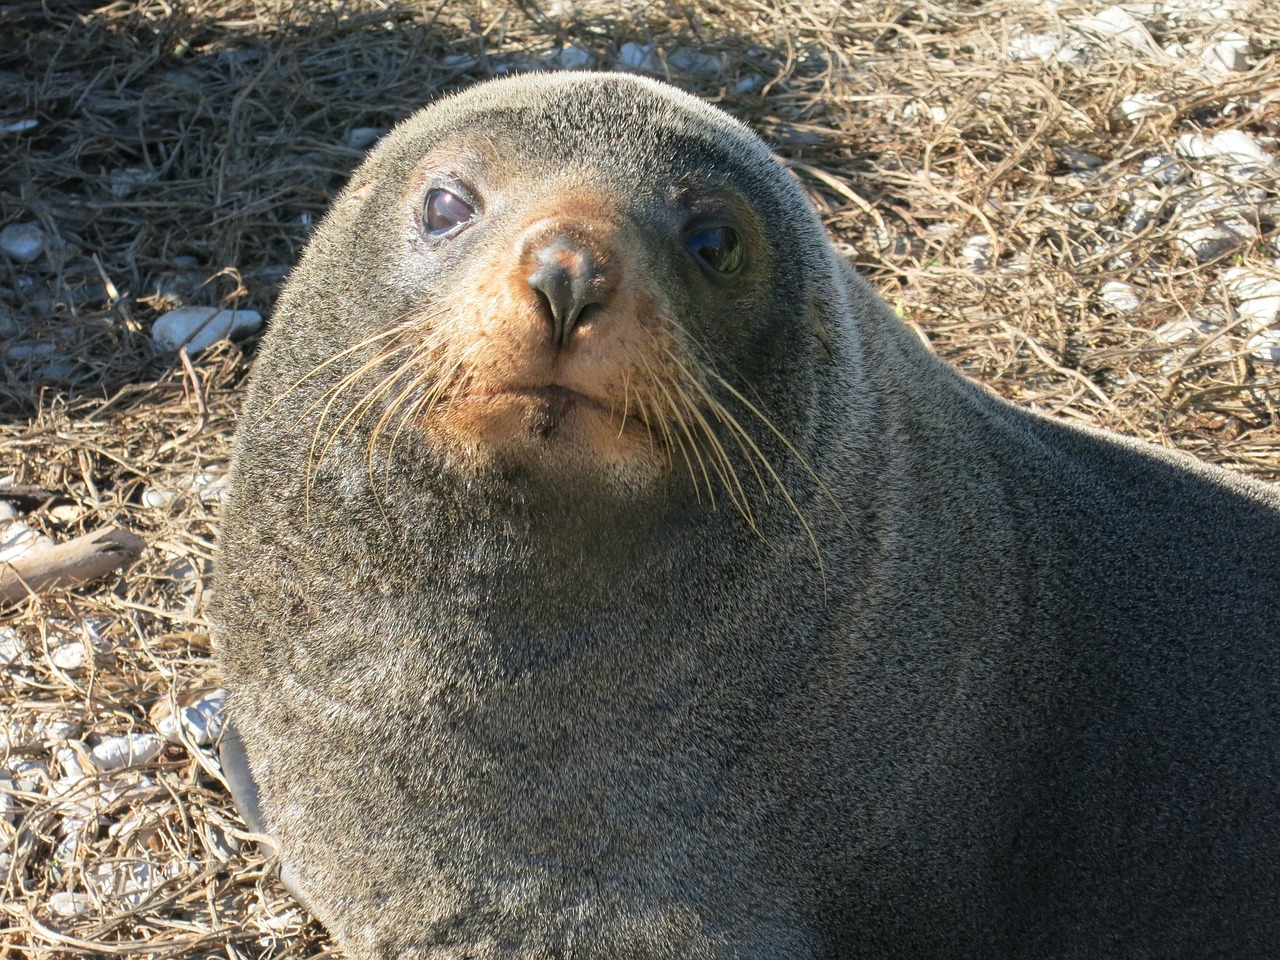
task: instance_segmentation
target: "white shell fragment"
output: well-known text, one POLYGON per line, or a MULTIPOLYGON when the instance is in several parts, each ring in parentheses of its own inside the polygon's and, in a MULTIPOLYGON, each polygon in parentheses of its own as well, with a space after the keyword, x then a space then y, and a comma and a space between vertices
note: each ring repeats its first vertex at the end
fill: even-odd
POLYGON ((45 244, 44 234, 38 222, 32 221, 24 223, 11 224, 0 230, 0 249, 13 260, 24 263, 35 261, 43 252, 45 244))
POLYGON ((190 351, 200 350, 222 339, 255 331, 260 328, 262 321, 261 313, 251 310, 223 310, 207 307, 186 306, 173 309, 156 320, 152 328, 152 337, 157 346, 166 351, 176 351, 184 346, 190 351))
POLYGON ((1008 47, 1008 54, 1011 60, 1017 62, 1034 60, 1047 61, 1056 58, 1063 42, 1060 37, 1049 34, 1023 34, 1010 40, 1008 47))
POLYGON ((145 763, 159 755, 163 745, 162 739, 154 734, 146 733, 130 733, 105 738, 90 750, 90 757, 95 768, 101 772, 108 772, 145 763))
POLYGON ((1137 288, 1130 284, 1120 281, 1108 281, 1100 288, 1099 297, 1106 304, 1116 310, 1123 312, 1129 312, 1138 308, 1141 304, 1142 300, 1137 288))
POLYGON ((1280 364, 1280 330, 1267 330, 1256 334, 1249 339, 1246 345, 1252 357, 1280 364))
POLYGON ((94 908, 93 899, 88 894, 64 891, 56 893, 49 897, 48 904, 50 911, 56 916, 67 918, 76 916, 87 912, 94 908))
POLYGON ((1130 122, 1149 117, 1158 116, 1167 109, 1166 104, 1157 97, 1149 94, 1135 93, 1121 100, 1114 110, 1115 116, 1130 122))
POLYGON ((1243 72, 1249 70, 1248 57, 1250 45, 1248 39, 1238 34, 1230 34, 1222 40, 1207 47, 1201 54, 1201 62, 1212 71, 1220 73, 1243 72))
POLYGON ((1239 164, 1267 164, 1271 159, 1248 133, 1237 130, 1227 130, 1205 137, 1198 134, 1185 134, 1178 137, 1175 146, 1178 153, 1186 157, 1217 159, 1239 164))
POLYGON ((1154 332, 1154 336, 1162 342, 1173 344, 1198 339, 1215 331, 1216 327, 1208 322, 1191 318, 1182 318, 1163 325, 1154 332))
POLYGON ((179 708, 177 713, 167 715, 157 723, 157 729, 162 737, 172 743, 183 743, 183 733, 189 741, 202 746, 212 744, 220 735, 223 725, 223 713, 225 706, 225 691, 220 689, 209 692, 185 706, 179 708))
POLYGON ((1145 26, 1119 6, 1111 6, 1103 9, 1093 16, 1080 21, 1074 26, 1088 37, 1102 41, 1110 41, 1116 46, 1126 47, 1133 51, 1152 56, 1160 54, 1160 49, 1145 26))
POLYGON ((0 521, 0 563, 11 563, 53 545, 52 539, 32 529, 23 521, 16 520, 8 522, 0 521))
POLYGON ((1209 225, 1182 230, 1177 235, 1177 241, 1200 262, 1205 262, 1232 252, 1256 236, 1257 231, 1253 224, 1237 218, 1233 218, 1214 225, 1209 225))

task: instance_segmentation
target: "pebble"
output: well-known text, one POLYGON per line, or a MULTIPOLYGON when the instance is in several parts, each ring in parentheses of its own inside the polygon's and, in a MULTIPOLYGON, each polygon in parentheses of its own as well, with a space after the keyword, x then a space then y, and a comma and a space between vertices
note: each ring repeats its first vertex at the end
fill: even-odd
POLYGON ((158 172, 140 167, 130 167, 114 171, 109 176, 107 182, 107 189, 112 196, 122 199, 132 194, 142 187, 154 181, 159 176, 158 172))
POLYGON ((218 689, 205 694, 179 709, 176 714, 168 714, 157 723, 156 728, 162 737, 170 743, 184 744, 184 733, 187 741, 203 746, 213 743, 221 733, 223 725, 223 712, 225 708, 225 691, 218 689))
POLYGON ((49 661, 58 668, 65 671, 73 671, 81 669, 85 666, 86 660, 90 658, 83 643, 72 641, 50 646, 48 654, 49 661))
POLYGON ((1204 263, 1234 251, 1257 236, 1257 228, 1247 221, 1237 218, 1231 218, 1216 224, 1190 228, 1179 231, 1176 237, 1177 242, 1188 252, 1194 255, 1198 262, 1204 263))
POLYGON ((47 357, 53 354, 56 348, 53 343, 43 342, 25 342, 11 345, 7 350, 7 354, 10 359, 17 361, 30 360, 39 357, 47 357))
POLYGON ((656 63, 653 45, 642 45, 630 42, 622 45, 619 51, 619 63, 628 68, 637 70, 654 71, 656 63))
POLYGON ((594 61, 594 56, 588 51, 580 46, 569 44, 561 48, 555 55, 555 62, 560 68, 568 70, 582 69, 590 66, 594 61))
POLYGON ((34 530, 23 521, 16 520, 10 522, 0 529, 0 563, 11 563, 39 550, 54 545, 51 538, 34 530))
POLYGON ((1068 169, 1080 171, 1094 169, 1101 166, 1104 162, 1103 158, 1091 153, 1086 152, 1063 149, 1059 153, 1068 169))
POLYGON ((1280 330, 1266 330, 1255 334, 1249 338, 1246 345, 1252 357, 1280 364, 1280 330))
POLYGON ((1172 185, 1186 178, 1187 170, 1184 165, 1178 163, 1173 155, 1161 155, 1147 158, 1140 165, 1140 173, 1152 180, 1165 185, 1172 185))
POLYGON ((143 490, 140 498, 143 505, 148 508, 157 509, 167 507, 180 497, 180 493, 176 490, 154 487, 148 487, 143 490))
POLYGON ((34 129, 39 125, 39 121, 33 118, 29 118, 12 122, 3 127, 3 131, 7 133, 19 133, 28 131, 34 129))
POLYGON ((980 234, 969 237, 959 255, 976 271, 982 271, 989 265, 992 249, 992 241, 984 234, 980 234))
POLYGON ((1216 329, 1214 325, 1205 321, 1184 317, 1166 324, 1154 331, 1154 335, 1158 340, 1170 344, 1175 344, 1194 339, 1213 333, 1216 329))
POLYGON ((19 326, 16 314, 7 306, 0 304, 0 337, 5 338, 10 338, 16 336, 19 330, 19 326))
POLYGON ((162 738, 150 733, 131 733, 104 738, 95 746, 90 749, 90 757, 95 768, 101 772, 108 772, 146 763, 158 755, 163 747, 162 738))
POLYGON ((759 74, 746 74, 739 79, 731 86, 731 92, 735 94, 743 94, 753 92, 759 89, 763 84, 763 77, 759 74))
POLYGON ((1057 58, 1064 41, 1059 37, 1049 34, 1023 34, 1009 41, 1008 54, 1010 59, 1016 62, 1034 60, 1047 61, 1057 58))
POLYGON ((1227 291, 1237 303, 1236 313, 1248 331, 1256 332, 1274 324, 1280 316, 1280 279, 1273 276, 1265 276, 1241 267, 1236 267, 1228 270, 1222 275, 1227 291))
POLYGON ((1185 134, 1178 137, 1175 143, 1175 149, 1180 155, 1193 158, 1219 159, 1238 164, 1268 164, 1271 159, 1248 133, 1237 130, 1230 130, 1216 133, 1208 137, 1197 134, 1185 134))
POLYGON ((41 254, 45 246, 45 237, 39 223, 34 221, 23 223, 11 224, 0 230, 0 249, 13 260, 24 263, 34 262, 41 254))
POLYGON ((1110 6, 1102 9, 1093 16, 1080 20, 1074 25, 1076 29, 1090 37, 1113 41, 1117 44, 1138 52, 1154 56, 1161 52, 1148 30, 1143 24, 1119 6, 1110 6))
POLYGON ((25 647, 14 628, 7 626, 0 626, 0 666, 8 666, 21 658, 25 652, 25 647))
POLYGON ((1167 105, 1157 97, 1149 94, 1136 93, 1122 99, 1114 110, 1114 115, 1130 122, 1149 117, 1158 116, 1168 109, 1167 105))
POLYGON ((680 48, 668 55, 667 60, 668 65, 676 70, 693 76, 710 77, 718 75, 723 67, 723 59, 718 55, 712 54, 691 48, 680 48))
POLYGON ((251 310, 219 310, 207 307, 187 306, 171 310, 156 320, 152 328, 152 339, 160 349, 175 352, 185 345, 189 352, 198 351, 222 339, 256 331, 262 326, 261 313, 251 310))
POLYGON ((384 127, 357 127, 348 132, 346 139, 347 146, 359 150, 369 149, 389 131, 384 127))
POLYGON ((94 907, 93 897, 85 893, 71 892, 57 892, 48 898, 49 909, 54 915, 65 918, 74 917, 89 911, 94 907))
POLYGON ((1201 55, 1201 62, 1213 72, 1221 73, 1244 72, 1249 69, 1248 56, 1250 45, 1248 39, 1238 33, 1229 34, 1220 41, 1205 48, 1201 55))
POLYGON ((1138 308, 1141 304, 1142 300, 1137 288, 1128 283, 1120 281, 1108 281, 1102 285, 1099 291, 1099 296, 1102 301, 1112 308, 1122 312, 1129 312, 1138 308))
POLYGON ((942 124, 947 120, 947 113, 944 107, 936 105, 928 105, 915 101, 910 101, 902 108, 902 115, 905 120, 912 120, 927 117, 937 124, 942 124))

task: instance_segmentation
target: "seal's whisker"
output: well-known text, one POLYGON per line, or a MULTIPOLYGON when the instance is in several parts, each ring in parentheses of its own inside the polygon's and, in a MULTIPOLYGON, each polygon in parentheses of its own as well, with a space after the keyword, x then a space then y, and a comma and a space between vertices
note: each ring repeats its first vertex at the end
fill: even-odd
POLYGON ((336 353, 317 364, 296 380, 272 401, 254 424, 259 423, 272 413, 278 405, 286 399, 305 382, 333 364, 373 343, 400 333, 406 325, 402 323, 401 325, 369 335, 355 344, 336 353))
POLYGON ((664 416, 660 422, 664 424, 669 444, 673 436, 687 467, 696 497, 701 503, 701 493, 693 463, 694 457, 698 460, 708 488, 708 496, 711 506, 715 506, 714 493, 705 465, 699 455, 687 422, 682 414, 676 401, 669 391, 663 378, 651 375, 651 379, 658 387, 666 402, 664 410, 669 416, 664 416), (671 420, 680 428, 679 432, 670 430, 671 420))
POLYGON ((629 405, 629 391, 628 387, 629 375, 629 367, 624 372, 622 385, 624 402, 620 421, 618 434, 616 439, 621 440, 625 430, 627 420, 629 405))
MULTIPOLYGON (((701 406, 682 389, 681 394, 711 447, 713 456, 712 465, 724 486, 731 501, 754 530, 755 524, 747 494, 741 483, 731 459, 721 443, 713 427, 701 410, 701 406)), ((714 411, 720 405, 711 396, 700 378, 694 376, 672 351, 666 350, 667 357, 683 374, 686 380, 703 398, 708 407, 714 411)))
POLYGON ((411 347, 408 343, 399 345, 385 345, 317 398, 304 409, 294 422, 293 427, 297 427, 321 404, 325 405, 325 412, 320 419, 321 424, 327 416, 327 411, 340 394, 375 368, 397 354, 411 347))
MULTIPOLYGON (((756 454, 761 463, 772 478, 777 488, 803 527, 813 549, 825 591, 826 585, 825 566, 818 541, 812 527, 779 474, 751 436, 743 430, 741 435, 756 454)), ((728 391, 769 428, 797 459, 819 486, 826 490, 825 486, 805 459, 794 446, 762 412, 722 377, 715 375, 718 383, 728 391)))
MULTIPOLYGON (((473 347, 463 352, 443 374, 437 375, 428 389, 411 403, 401 408, 401 416, 388 448, 388 469, 393 458, 397 442, 406 425, 421 416, 435 404, 439 396, 449 388, 457 378, 463 364, 473 347)), ((429 369, 414 379, 410 385, 413 390, 422 389, 428 382, 429 369)))
POLYGON ((852 524, 839 499, 826 483, 817 473, 807 459, 795 446, 759 408, 751 402, 722 377, 717 376, 718 382, 736 398, 778 438, 844 520, 852 528, 852 524))
MULTIPOLYGON (((731 501, 752 529, 756 529, 755 517, 750 505, 750 499, 739 477, 732 460, 716 435, 713 425, 697 410, 699 421, 705 434, 713 445, 717 460, 723 466, 717 470, 728 491, 731 501)), ((702 394, 709 409, 723 422, 716 409, 717 405, 701 383, 694 381, 694 386, 702 394)), ((753 460, 747 453, 747 448, 735 437, 752 470, 760 477, 753 460)))
MULTIPOLYGON (((662 397, 651 393, 650 402, 651 409, 646 408, 646 424, 650 429, 650 442, 654 440, 652 428, 653 423, 657 423, 661 448, 666 451, 667 467, 670 471, 675 468, 675 445, 672 438, 668 419, 664 414, 664 405, 661 401, 662 397)), ((640 362, 644 366, 648 381, 652 383, 656 379, 656 375, 646 359, 640 357, 640 362)))
MULTIPOLYGON (((318 456, 315 451, 319 445, 323 426, 334 403, 343 391, 365 375, 375 366, 386 361, 401 350, 397 349, 393 351, 381 351, 346 377, 333 389, 317 421, 309 449, 306 488, 306 503, 309 508, 314 478, 333 444, 348 425, 353 429, 355 424, 382 394, 393 387, 396 381, 395 371, 388 373, 374 390, 367 392, 338 424, 330 434, 318 456)), ((418 346, 410 357, 420 354, 423 348, 418 346)))

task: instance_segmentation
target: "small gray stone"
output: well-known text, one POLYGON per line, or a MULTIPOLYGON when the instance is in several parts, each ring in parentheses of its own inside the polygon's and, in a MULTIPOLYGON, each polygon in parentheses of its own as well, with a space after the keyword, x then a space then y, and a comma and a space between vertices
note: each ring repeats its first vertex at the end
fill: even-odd
POLYGON ((560 68, 568 70, 582 69, 590 66, 594 60, 593 54, 580 46, 569 44, 560 49, 556 54, 555 61, 560 68))
POLYGON ((220 310, 215 308, 188 306, 170 311, 156 320, 152 328, 152 339, 160 349, 175 352, 184 346, 192 352, 202 349, 222 339, 255 331, 261 327, 263 317, 255 310, 220 310))
POLYGON ((357 127, 348 132, 346 140, 348 146, 354 149, 363 150, 370 148, 388 132, 386 127, 357 127))
POLYGON ((628 68, 638 70, 653 71, 656 64, 654 49, 651 45, 642 45, 634 43, 625 43, 619 50, 619 63, 628 68))
POLYGON ((0 230, 0 249, 13 260, 24 263, 34 262, 41 254, 45 246, 45 237, 39 223, 34 220, 23 223, 11 224, 0 230))
POLYGON ((667 60, 668 65, 678 71, 695 76, 710 77, 718 75, 723 67, 723 61, 720 56, 703 52, 692 48, 680 48, 668 55, 667 60))

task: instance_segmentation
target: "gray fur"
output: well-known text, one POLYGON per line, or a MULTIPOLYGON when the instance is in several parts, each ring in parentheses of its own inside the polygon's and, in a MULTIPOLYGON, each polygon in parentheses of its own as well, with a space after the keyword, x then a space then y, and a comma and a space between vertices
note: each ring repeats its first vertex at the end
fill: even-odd
POLYGON ((439 103, 401 125, 361 168, 316 235, 284 293, 258 360, 240 429, 233 496, 224 516, 214 635, 267 825, 314 911, 351 958, 618 959, 1265 957, 1280 945, 1280 497, 1272 488, 1148 445, 1040 417, 998 399, 936 360, 836 255, 792 178, 742 126, 682 93, 634 77, 541 75, 490 83, 439 103), (769 228, 775 276, 747 309, 707 309, 683 319, 713 365, 754 395, 820 478, 822 487, 767 429, 753 428, 817 538, 822 558, 783 497, 756 497, 760 537, 731 509, 696 501, 681 470, 649 492, 591 477, 552 488, 521 474, 470 477, 414 434, 369 464, 366 425, 336 439, 305 493, 316 400, 357 362, 334 363, 275 402, 310 369, 446 286, 392 206, 424 152, 472 124, 476 135, 498 137, 538 176, 570 167, 582 180, 640 196, 690 164, 747 194, 769 228))

